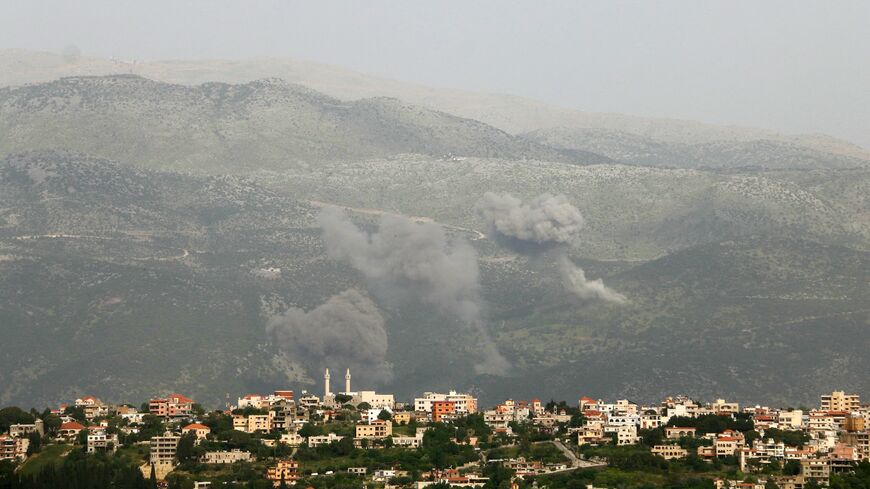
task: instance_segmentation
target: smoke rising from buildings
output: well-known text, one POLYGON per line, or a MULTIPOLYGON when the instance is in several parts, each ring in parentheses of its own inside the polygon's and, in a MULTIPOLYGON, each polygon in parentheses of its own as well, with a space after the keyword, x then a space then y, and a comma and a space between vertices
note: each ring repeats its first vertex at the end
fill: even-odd
POLYGON ((477 204, 477 211, 486 222, 490 235, 498 241, 521 253, 528 254, 552 252, 565 289, 584 300, 597 299, 619 303, 627 301, 624 296, 606 287, 601 279, 591 280, 587 279, 584 270, 576 266, 567 256, 568 249, 578 244, 585 221, 580 211, 563 195, 542 194, 527 204, 509 194, 498 194, 487 192, 477 204))
POLYGON ((378 229, 370 233, 360 229, 339 209, 327 208, 322 211, 318 218, 328 253, 331 258, 347 262, 358 271, 381 293, 402 297, 410 291, 423 302, 433 306, 443 313, 457 318, 481 337, 479 349, 483 356, 477 367, 480 373, 503 375, 510 365, 499 352, 483 323, 477 257, 475 250, 464 240, 449 241, 443 229, 435 223, 418 223, 406 218, 386 215, 381 217, 378 229))
POLYGON ((392 380, 392 367, 386 360, 388 340, 384 319, 377 306, 370 298, 356 290, 350 289, 329 298, 326 302, 307 312, 298 308, 291 308, 282 314, 271 317, 267 322, 267 333, 284 350, 307 361, 317 358, 321 365, 346 365, 359 371, 370 380, 384 382, 392 380))

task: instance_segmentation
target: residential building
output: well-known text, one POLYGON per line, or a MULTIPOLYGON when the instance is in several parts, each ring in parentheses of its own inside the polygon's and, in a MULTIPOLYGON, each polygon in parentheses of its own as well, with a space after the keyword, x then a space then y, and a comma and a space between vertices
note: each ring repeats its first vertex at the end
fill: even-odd
POLYGON ((22 461, 26 458, 26 454, 29 447, 29 439, 25 437, 14 437, 4 434, 0 434, 0 460, 17 460, 22 461))
POLYGON ((856 394, 847 394, 843 391, 835 391, 830 394, 825 394, 820 396, 820 410, 825 411, 845 411, 849 412, 853 410, 857 410, 861 408, 860 400, 860 396, 856 394))
POLYGON ((182 435, 185 435, 189 433, 194 433, 197 440, 201 440, 206 439, 210 432, 210 428, 202 424, 196 423, 185 425, 181 430, 182 435))
POLYGON ((267 469, 266 478, 273 482, 274 486, 278 487, 282 481, 291 486, 295 481, 299 479, 299 470, 298 462, 290 459, 276 461, 275 465, 269 466, 267 469))
POLYGON ((682 458, 688 457, 688 451, 678 445, 656 445, 651 450, 652 454, 662 457, 667 460, 682 458))
POLYGON ((665 428, 666 438, 671 439, 678 439, 684 437, 694 437, 696 432, 696 428, 692 427, 682 427, 670 426, 665 428))
POLYGON ((173 394, 165 398, 157 399, 153 399, 149 401, 149 410, 150 414, 160 417, 171 418, 179 418, 190 417, 193 412, 193 407, 194 401, 180 394, 173 394))
POLYGON ((356 425, 356 433, 355 438, 360 439, 382 439, 392 435, 392 423, 389 421, 377 420, 369 424, 360 424, 356 425))
POLYGON ((202 462, 208 464, 232 464, 238 462, 249 462, 252 458, 252 454, 249 452, 235 449, 233 450, 207 452, 203 457, 202 462))
POLYGON ((61 424, 58 430, 58 437, 63 438, 67 440, 71 440, 75 438, 81 431, 87 428, 83 425, 74 421, 69 421, 61 424))
POLYGON ((445 417, 451 417, 456 415, 456 403, 452 401, 443 400, 445 401, 433 401, 431 404, 431 410, 432 420, 435 422, 440 422, 445 417))
POLYGON ((422 398, 415 398, 414 404, 416 412, 421 412, 432 413, 432 403, 436 401, 454 401, 455 413, 468 414, 477 412, 477 399, 469 394, 461 394, 454 391, 450 391, 446 394, 430 392, 425 392, 422 398))
POLYGON ((171 432, 166 432, 165 435, 152 437, 150 441, 150 462, 153 464, 159 464, 174 463, 178 444, 180 440, 180 436, 172 434, 171 432))
POLYGON ((344 437, 331 432, 325 435, 312 436, 308 437, 308 446, 311 448, 315 448, 322 445, 328 445, 328 444, 342 440, 344 437))
POLYGON ((116 434, 109 435, 104 431, 96 431, 98 432, 88 434, 87 439, 86 451, 90 454, 99 453, 105 453, 114 454, 117 449, 118 443, 118 438, 116 434))

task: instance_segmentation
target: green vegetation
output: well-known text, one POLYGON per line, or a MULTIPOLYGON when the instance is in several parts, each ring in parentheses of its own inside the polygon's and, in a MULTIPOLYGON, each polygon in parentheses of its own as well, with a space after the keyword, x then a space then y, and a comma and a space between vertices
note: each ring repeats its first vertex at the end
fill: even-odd
MULTIPOLYGON (((44 459, 52 461, 28 467, 27 463, 18 473, 0 469, 0 489, 59 489, 104 488, 111 487, 121 489, 153 489, 157 487, 145 479, 137 467, 128 464, 123 458, 98 455, 87 455, 79 451, 71 451, 59 461, 57 457, 44 459)), ((37 459, 50 456, 49 447, 40 454, 37 459)))

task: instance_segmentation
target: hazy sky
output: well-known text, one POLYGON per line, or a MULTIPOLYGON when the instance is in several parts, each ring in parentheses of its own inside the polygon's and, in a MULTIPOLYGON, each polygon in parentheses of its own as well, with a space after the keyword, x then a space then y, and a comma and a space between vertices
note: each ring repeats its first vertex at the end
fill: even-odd
POLYGON ((666 116, 763 127, 792 132, 825 132, 846 138, 870 148, 870 1, 703 1, 443 1, 439 2, 362 0, 341 2, 253 1, 80 1, 0 0, 0 46, 57 51, 73 42, 87 55, 145 59, 188 58, 238 58, 267 55, 327 62, 378 75, 441 86, 512 93, 587 110, 666 116))

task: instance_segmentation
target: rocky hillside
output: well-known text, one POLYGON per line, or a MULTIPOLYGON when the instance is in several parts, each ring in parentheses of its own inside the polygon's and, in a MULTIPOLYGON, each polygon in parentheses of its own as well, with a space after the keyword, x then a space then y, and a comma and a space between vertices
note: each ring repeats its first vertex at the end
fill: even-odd
POLYGON ((38 85, 0 89, 0 155, 35 150, 59 150, 74 151, 145 167, 211 173, 244 173, 258 169, 281 169, 331 160, 390 156, 404 153, 533 159, 579 163, 603 163, 609 159, 583 151, 558 150, 499 130, 485 124, 382 97, 346 103, 303 87, 276 80, 262 80, 240 85, 209 83, 192 87, 156 82, 135 76, 122 75, 105 77, 73 77, 38 85))
POLYGON ((850 168, 870 168, 870 159, 858 155, 854 156, 834 153, 822 149, 812 148, 795 141, 771 139, 743 139, 685 143, 665 141, 628 132, 605 129, 575 128, 560 127, 534 131, 523 135, 528 138, 550 146, 572 150, 596 152, 625 163, 644 166, 687 168, 737 169, 756 168, 779 169, 850 168))
POLYGON ((238 84, 266 78, 278 78, 313 89, 345 101, 385 96, 396 98, 412 104, 483 122, 513 134, 561 128, 576 130, 599 130, 644 138, 659 143, 685 145, 704 143, 770 141, 828 154, 870 160, 870 151, 843 140, 820 134, 797 135, 781 134, 763 129, 710 124, 694 121, 635 116, 623 114, 589 112, 560 107, 521 97, 502 94, 492 94, 431 87, 372 76, 330 65, 285 59, 263 58, 240 60, 182 60, 133 62, 80 56, 72 58, 53 53, 8 49, 0 51, 0 86, 45 82, 68 76, 123 74, 137 74, 153 80, 192 85, 215 81, 238 84))

